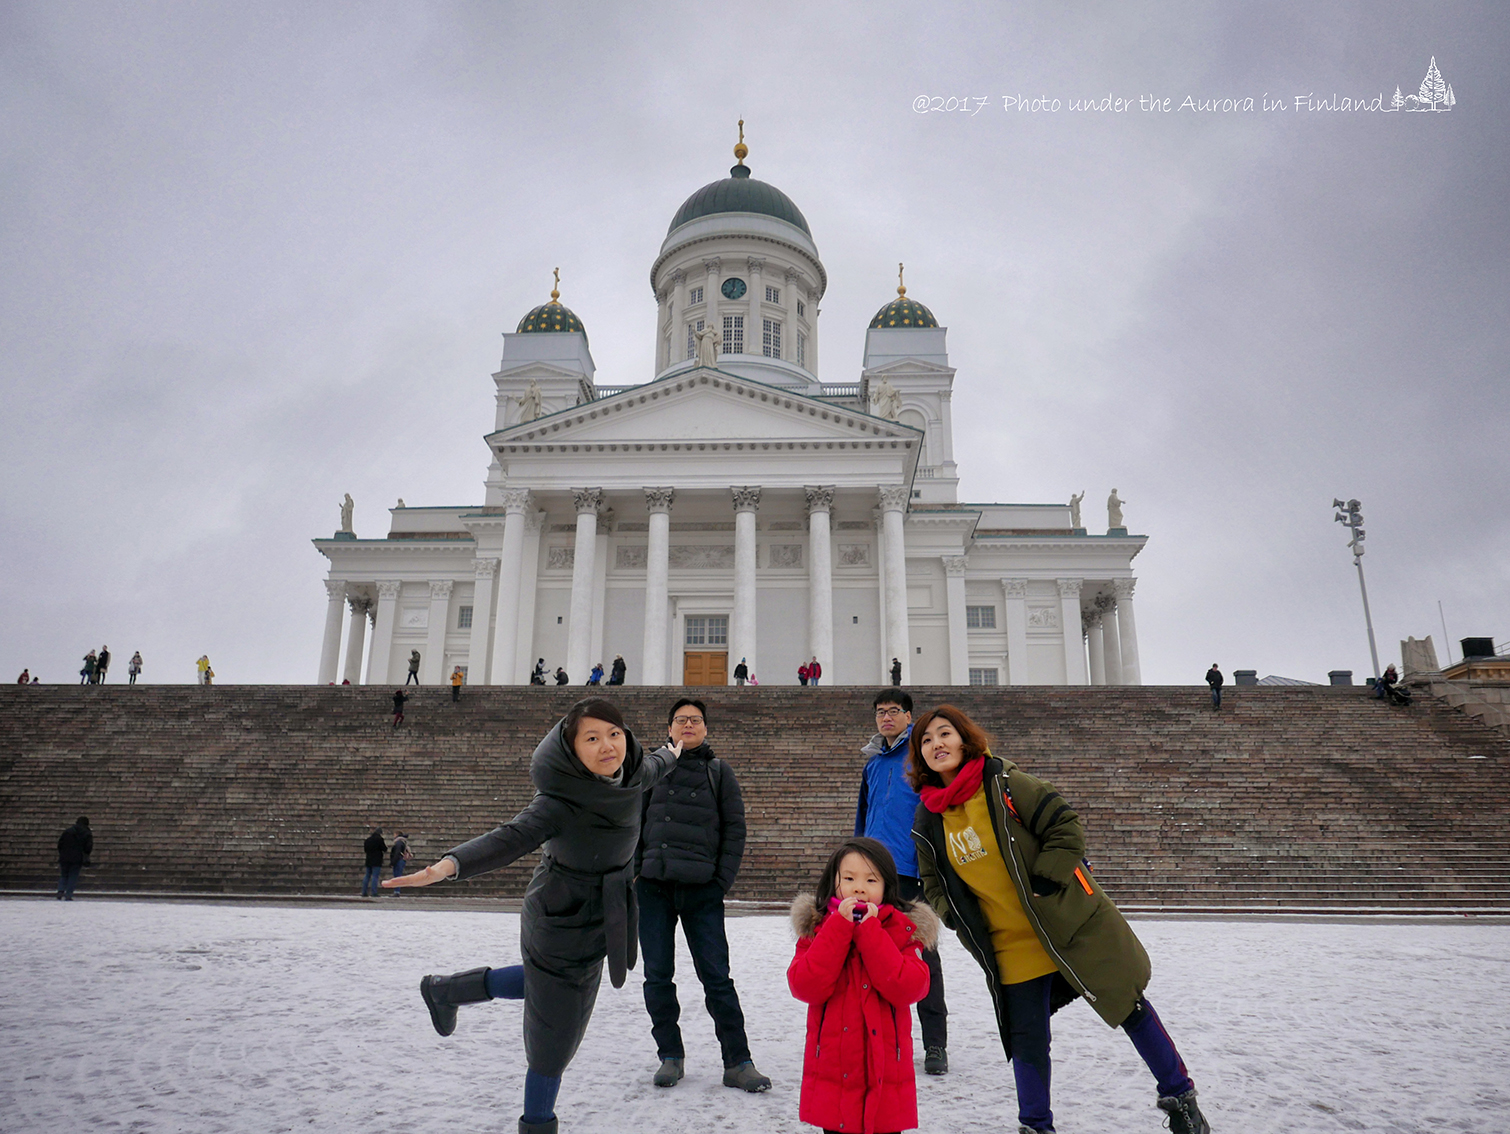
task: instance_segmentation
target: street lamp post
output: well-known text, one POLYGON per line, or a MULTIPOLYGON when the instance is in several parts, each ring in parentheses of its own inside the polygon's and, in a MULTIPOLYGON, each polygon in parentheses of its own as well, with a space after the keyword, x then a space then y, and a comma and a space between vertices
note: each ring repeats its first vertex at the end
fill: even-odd
POLYGON ((1366 534, 1362 526, 1361 502, 1356 499, 1345 501, 1334 499, 1332 507, 1343 510, 1336 513, 1335 520, 1350 528, 1351 538, 1348 544, 1353 553, 1353 561, 1357 570, 1365 617, 1375 681, 1379 679, 1380 671, 1361 558, 1364 553, 1363 542, 1366 534))

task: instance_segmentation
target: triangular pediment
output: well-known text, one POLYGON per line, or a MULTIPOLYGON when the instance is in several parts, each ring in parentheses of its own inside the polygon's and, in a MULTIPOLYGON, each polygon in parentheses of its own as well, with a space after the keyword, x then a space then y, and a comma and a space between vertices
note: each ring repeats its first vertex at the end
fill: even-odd
POLYGON ((502 368, 492 376, 496 379, 566 379, 574 381, 584 380, 584 373, 580 370, 575 370, 545 362, 536 360, 530 360, 502 368))
POLYGON ((748 442, 918 441, 918 429, 709 368, 700 368, 497 432, 488 438, 491 444, 616 444, 675 441, 748 442))
POLYGON ((885 376, 906 376, 927 375, 951 376, 956 372, 954 368, 939 365, 919 358, 904 357, 864 370, 862 375, 866 378, 879 378, 885 376))

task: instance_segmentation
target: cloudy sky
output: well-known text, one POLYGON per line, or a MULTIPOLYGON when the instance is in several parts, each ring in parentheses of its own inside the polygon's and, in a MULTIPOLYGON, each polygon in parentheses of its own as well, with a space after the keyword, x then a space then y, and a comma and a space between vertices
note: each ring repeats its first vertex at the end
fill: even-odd
POLYGON ((651 378, 656 311, 647 272, 683 198, 726 172, 742 115, 755 176, 781 187, 803 209, 828 269, 822 378, 855 381, 868 318, 894 294, 896 262, 948 331, 964 499, 1056 502, 1084 489, 1092 528, 1113 485, 1149 546, 1135 562, 1145 681, 1196 684, 1209 662, 1321 682, 1329 669, 1371 670, 1356 576, 1330 500, 1361 497, 1368 524, 1367 582, 1383 663, 1406 635, 1465 636, 1510 640, 1510 402, 1505 373, 1510 334, 1510 14, 1498 3, 677 4, 77 4, 0 4, 0 524, 0 663, 69 681, 87 648, 141 649, 151 681, 192 681, 194 657, 208 651, 223 682, 311 682, 319 660, 326 562, 308 542, 337 528, 340 494, 353 494, 358 535, 382 535, 390 505, 480 502, 501 334, 548 294, 552 267, 589 333, 601 383, 651 378), (1341 100, 1416 93, 1433 56, 1458 101, 1448 113, 1344 112, 1341 100), (1128 110, 1070 109, 1104 98, 1131 100, 1128 110))

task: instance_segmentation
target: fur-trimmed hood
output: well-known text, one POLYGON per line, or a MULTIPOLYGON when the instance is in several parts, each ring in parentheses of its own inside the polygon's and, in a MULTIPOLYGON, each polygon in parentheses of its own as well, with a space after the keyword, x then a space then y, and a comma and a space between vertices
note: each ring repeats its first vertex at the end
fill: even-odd
MULTIPOLYGON (((912 938, 926 949, 936 948, 942 924, 936 913, 923 901, 917 901, 906 908, 884 907, 895 915, 905 917, 913 926, 912 938)), ((815 897, 812 892, 802 892, 795 897, 790 910, 791 927, 798 938, 815 936, 821 920, 815 897)))

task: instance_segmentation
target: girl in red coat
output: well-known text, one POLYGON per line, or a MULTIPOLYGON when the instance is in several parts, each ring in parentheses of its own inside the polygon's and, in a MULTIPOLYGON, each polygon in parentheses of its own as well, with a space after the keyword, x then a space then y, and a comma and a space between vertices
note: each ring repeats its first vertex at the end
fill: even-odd
POLYGON ((838 1134, 890 1134, 918 1126, 910 1006, 926 996, 930 977, 921 950, 936 945, 939 921, 926 904, 909 905, 900 898, 897 872, 890 852, 876 839, 857 837, 844 843, 832 854, 813 894, 799 895, 792 907, 792 923, 799 940, 787 975, 792 994, 809 1005, 799 1119, 838 1134))

